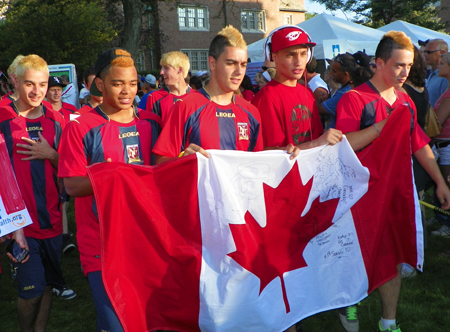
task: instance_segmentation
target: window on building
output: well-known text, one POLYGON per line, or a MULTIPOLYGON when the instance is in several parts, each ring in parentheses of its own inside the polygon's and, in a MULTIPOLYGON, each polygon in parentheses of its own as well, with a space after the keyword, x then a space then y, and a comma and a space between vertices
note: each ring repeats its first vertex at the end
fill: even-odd
POLYGON ((209 30, 208 8, 206 7, 197 6, 179 5, 178 8, 178 16, 179 26, 180 30, 209 30))
POLYGON ((251 10, 241 10, 241 27, 243 32, 265 32, 266 30, 265 17, 265 12, 263 11, 251 10))
POLYGON ((289 25, 293 25, 293 15, 291 14, 285 14, 284 17, 284 24, 289 25))
POLYGON ((145 71, 145 54, 144 50, 139 50, 137 56, 135 60, 135 65, 138 72, 145 71))
POLYGON ((201 70, 203 71, 208 70, 208 50, 196 50, 188 49, 190 50, 185 49, 183 50, 182 48, 181 52, 185 53, 188 57, 190 61, 190 69, 193 71, 197 71, 201 70))

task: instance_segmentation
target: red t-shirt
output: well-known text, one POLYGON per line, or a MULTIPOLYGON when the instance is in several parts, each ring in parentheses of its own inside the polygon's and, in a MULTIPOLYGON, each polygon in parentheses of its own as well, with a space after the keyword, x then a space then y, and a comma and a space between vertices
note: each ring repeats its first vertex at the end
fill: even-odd
MULTIPOLYGON (((158 116, 143 110, 135 109, 136 118, 132 122, 124 124, 110 120, 108 116, 97 107, 87 113, 70 122, 65 130, 61 141, 59 169, 58 174, 61 178, 87 175, 86 166, 99 162, 105 162, 109 157, 114 162, 121 162, 140 165, 149 165, 154 164, 154 156, 151 152, 160 132, 160 120, 158 116)), ((75 204, 75 212, 77 227, 77 239, 82 267, 85 274, 101 270, 101 249, 99 224, 94 196, 76 197, 75 204)))
POLYGON ((244 90, 243 92, 242 90, 242 95, 244 99, 250 102, 251 102, 253 98, 255 95, 255 93, 253 91, 249 90, 244 90))
POLYGON ((40 160, 22 161, 26 156, 16 152, 25 149, 15 146, 19 144, 28 144, 20 138, 25 137, 34 140, 39 140, 38 131, 42 134, 52 148, 58 150, 61 136, 65 125, 63 117, 57 112, 42 105, 43 115, 35 119, 29 119, 20 115, 13 105, 0 107, 0 132, 4 135, 11 161, 20 190, 33 223, 23 229, 26 236, 41 239, 54 237, 62 233, 62 217, 60 209, 59 189, 55 169, 49 160, 40 160))
POLYGON ((337 112, 336 129, 340 130, 344 133, 359 131, 368 127, 387 118, 390 112, 395 110, 396 107, 405 106, 409 108, 413 117, 411 123, 411 142, 412 154, 426 145, 430 140, 417 123, 417 112, 414 103, 406 93, 396 90, 397 98, 395 102, 391 105, 380 95, 378 91, 372 83, 369 81, 344 94, 340 100, 337 107, 337 112))
POLYGON ((323 132, 323 128, 320 119, 313 93, 310 90, 299 84, 294 87, 290 87, 280 83, 272 79, 266 86, 258 92, 252 100, 252 104, 256 106, 261 114, 264 142, 265 147, 284 147, 291 143, 296 145, 317 139, 323 132))
POLYGON ((191 93, 182 100, 176 102, 165 126, 153 151, 156 154, 168 157, 176 157, 191 143, 197 144, 204 149, 236 150, 245 151, 260 151, 264 148, 261 133, 261 122, 259 113, 255 107, 239 96, 234 96, 234 101, 226 106, 219 105, 212 101, 204 89, 200 89, 196 92, 191 93))

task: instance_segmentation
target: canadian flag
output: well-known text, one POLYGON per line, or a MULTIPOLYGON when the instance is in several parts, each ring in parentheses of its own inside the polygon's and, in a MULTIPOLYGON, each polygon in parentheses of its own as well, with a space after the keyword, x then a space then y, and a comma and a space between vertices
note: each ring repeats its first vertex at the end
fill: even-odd
POLYGON ((88 168, 96 199, 101 227, 103 276, 107 292, 126 331, 172 330, 177 331, 281 331, 306 317, 322 311, 357 303, 378 286, 396 275, 396 263, 404 262, 421 269, 423 261, 422 231, 419 211, 412 178, 409 130, 411 116, 408 110, 398 110, 391 116, 380 137, 357 158, 346 140, 334 146, 324 146, 304 151, 293 161, 282 151, 254 153, 230 151, 209 151, 211 158, 194 155, 153 167, 137 166, 115 163, 98 164, 88 168))

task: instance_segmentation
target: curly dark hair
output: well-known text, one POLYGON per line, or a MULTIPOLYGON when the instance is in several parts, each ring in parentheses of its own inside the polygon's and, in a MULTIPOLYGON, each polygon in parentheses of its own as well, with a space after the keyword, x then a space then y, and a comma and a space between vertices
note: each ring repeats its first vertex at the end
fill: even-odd
POLYGON ((426 64, 425 60, 416 46, 414 46, 414 62, 411 68, 409 73, 408 80, 412 82, 415 86, 420 87, 424 87, 425 85, 426 73, 426 64))
POLYGON ((353 71, 352 76, 353 84, 353 88, 358 86, 361 85, 369 80, 373 77, 373 72, 369 69, 365 67, 358 67, 357 69, 353 71))
POLYGON ((241 83, 241 87, 245 90, 249 90, 253 91, 253 87, 252 82, 249 76, 247 75, 245 75, 242 82, 241 83))
POLYGON ((311 74, 316 72, 317 70, 317 62, 315 58, 313 57, 312 57, 310 62, 306 65, 306 68, 307 72, 311 74))

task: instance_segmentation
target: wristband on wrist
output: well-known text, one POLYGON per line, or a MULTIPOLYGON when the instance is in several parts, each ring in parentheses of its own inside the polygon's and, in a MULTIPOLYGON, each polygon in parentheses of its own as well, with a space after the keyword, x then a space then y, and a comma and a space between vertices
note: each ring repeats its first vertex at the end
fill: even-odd
POLYGON ((376 125, 375 122, 373 125, 378 135, 379 137, 380 135, 380 131, 376 125))

